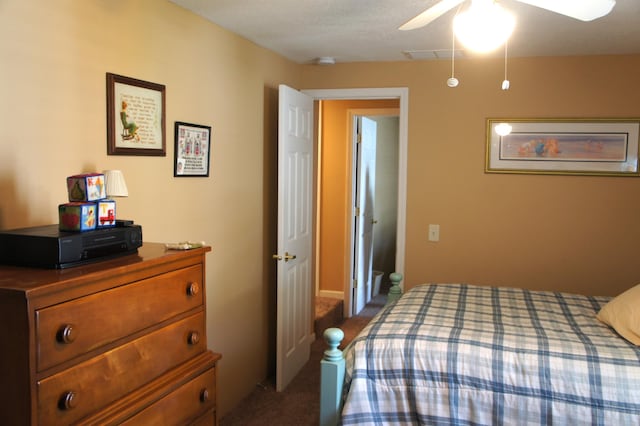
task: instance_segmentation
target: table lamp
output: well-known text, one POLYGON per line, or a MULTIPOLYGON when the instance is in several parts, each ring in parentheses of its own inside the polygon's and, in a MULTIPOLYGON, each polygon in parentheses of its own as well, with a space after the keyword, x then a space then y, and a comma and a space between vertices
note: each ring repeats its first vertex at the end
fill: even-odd
MULTIPOLYGON (((107 197, 111 198, 114 197, 128 197, 128 189, 122 171, 118 170, 104 170, 103 173, 105 178, 106 192, 107 197)), ((133 224, 132 220, 116 219, 116 226, 128 226, 133 224)))

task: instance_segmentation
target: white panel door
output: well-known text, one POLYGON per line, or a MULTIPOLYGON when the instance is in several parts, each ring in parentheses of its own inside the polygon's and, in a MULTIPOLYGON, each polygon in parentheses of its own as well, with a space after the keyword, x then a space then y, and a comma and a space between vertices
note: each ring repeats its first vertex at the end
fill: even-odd
POLYGON ((372 277, 373 237, 375 193, 377 123, 373 120, 365 117, 355 116, 356 123, 353 124, 357 128, 358 140, 356 144, 357 156, 356 192, 355 196, 356 204, 355 226, 356 234, 354 239, 355 243, 354 275, 355 283, 352 312, 356 316, 371 299, 372 277))
POLYGON ((313 150, 313 99, 290 87, 279 85, 278 163, 278 253, 274 256, 278 259, 277 274, 277 343, 276 390, 282 392, 309 359, 312 333, 311 328, 313 295, 312 270, 312 244, 313 150))

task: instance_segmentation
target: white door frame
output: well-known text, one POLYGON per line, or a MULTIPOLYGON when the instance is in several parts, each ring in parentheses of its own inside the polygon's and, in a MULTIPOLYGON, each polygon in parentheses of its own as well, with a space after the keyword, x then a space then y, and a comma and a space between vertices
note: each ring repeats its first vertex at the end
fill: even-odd
MULTIPOLYGON (((317 100, 366 100, 389 99, 399 99, 399 135, 398 194, 396 242, 396 252, 395 271, 404 275, 406 228, 407 169, 408 141, 408 88, 404 87, 396 88, 372 88, 350 89, 309 89, 300 91, 317 100)), ((350 286, 346 286, 344 290, 345 317, 352 317, 350 286)), ((316 293, 319 282, 316 278, 316 293)), ((351 278, 345 277, 346 282, 351 278)), ((319 253, 316 249, 316 258, 319 253)))

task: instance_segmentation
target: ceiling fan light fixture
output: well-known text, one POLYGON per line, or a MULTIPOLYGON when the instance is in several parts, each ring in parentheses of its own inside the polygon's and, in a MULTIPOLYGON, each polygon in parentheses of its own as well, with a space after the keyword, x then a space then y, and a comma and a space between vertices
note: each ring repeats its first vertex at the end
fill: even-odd
POLYGON ((456 15, 453 22, 454 32, 459 41, 467 48, 478 53, 486 53, 494 50, 505 43, 511 35, 515 26, 515 19, 512 14, 493 2, 493 0, 473 0, 470 8, 456 15))

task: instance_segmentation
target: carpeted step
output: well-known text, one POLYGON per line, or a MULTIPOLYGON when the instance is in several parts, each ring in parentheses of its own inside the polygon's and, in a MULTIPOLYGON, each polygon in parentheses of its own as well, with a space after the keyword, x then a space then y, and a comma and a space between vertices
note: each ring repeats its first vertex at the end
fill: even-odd
POLYGON ((343 312, 343 301, 339 299, 330 298, 316 297, 315 308, 315 318, 314 329, 316 336, 316 338, 321 337, 325 329, 338 326, 344 321, 343 312))

